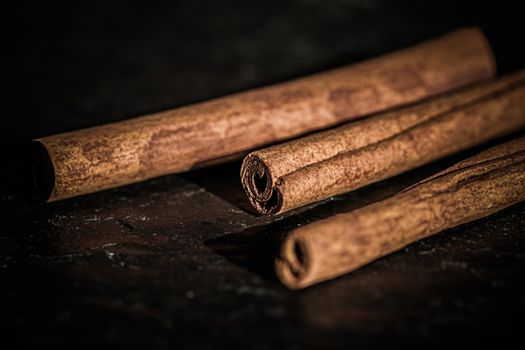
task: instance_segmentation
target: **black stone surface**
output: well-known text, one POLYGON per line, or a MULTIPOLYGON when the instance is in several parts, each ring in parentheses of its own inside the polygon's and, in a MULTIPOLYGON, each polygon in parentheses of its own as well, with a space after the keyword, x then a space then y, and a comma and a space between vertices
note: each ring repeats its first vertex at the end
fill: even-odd
POLYGON ((520 339, 525 309, 525 204, 519 204, 490 217, 452 229, 412 245, 344 277, 294 293, 279 285, 272 273, 274 255, 284 234, 290 229, 339 212, 345 212, 393 194, 412 183, 490 145, 489 144, 285 216, 261 218, 248 212, 238 177, 238 162, 173 176, 51 204, 34 203, 26 192, 25 169, 27 146, 31 138, 115 121, 288 79, 381 54, 461 26, 478 25, 484 29, 496 51, 501 73, 525 67, 524 26, 517 2, 467 2, 353 0, 305 1, 217 2, 66 2, 51 8, 49 4, 20 4, 5 8, 4 54, 10 61, 3 66, 6 89, 1 131, 0 214, 0 293, 3 341, 43 348, 103 346, 165 348, 346 348, 467 345, 520 339))

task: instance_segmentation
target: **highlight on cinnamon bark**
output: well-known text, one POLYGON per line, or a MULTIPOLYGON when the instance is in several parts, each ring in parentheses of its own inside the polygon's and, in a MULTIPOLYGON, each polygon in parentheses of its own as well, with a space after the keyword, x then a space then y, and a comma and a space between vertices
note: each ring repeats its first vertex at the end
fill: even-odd
POLYGON ((376 182, 422 165, 439 158, 516 130, 525 126, 525 70, 495 81, 437 98, 409 107, 375 116, 250 153, 244 160, 241 169, 241 181, 251 203, 258 212, 264 214, 280 213, 328 198, 376 182))
POLYGON ((477 29, 470 28, 456 31, 442 37, 390 54, 360 63, 280 84, 125 121, 37 139, 47 157, 43 157, 35 175, 46 174, 49 178, 34 181, 41 186, 41 195, 49 201, 53 201, 132 183, 158 176, 187 170, 201 164, 248 151, 262 145, 286 139, 395 106, 412 102, 456 88, 493 77, 495 69, 492 53, 482 33, 477 29))
POLYGON ((525 199, 525 137, 514 141, 498 146, 462 162, 387 199, 348 213, 338 215, 296 229, 289 234, 281 248, 281 257, 276 260, 276 271, 279 278, 290 289, 298 289, 348 273, 380 257, 398 250, 418 240, 455 226, 478 219, 496 212, 525 199))

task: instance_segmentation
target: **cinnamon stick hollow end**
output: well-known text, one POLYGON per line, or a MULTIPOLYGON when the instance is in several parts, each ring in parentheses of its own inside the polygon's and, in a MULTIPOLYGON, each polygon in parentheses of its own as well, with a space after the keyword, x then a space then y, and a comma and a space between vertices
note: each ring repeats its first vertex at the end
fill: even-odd
POLYGON ((244 189, 251 203, 258 212, 267 215, 279 212, 282 206, 283 198, 279 191, 275 186, 276 178, 273 174, 271 169, 259 155, 255 154, 249 154, 243 161, 241 168, 241 178, 244 189))
POLYGON ((294 236, 290 236, 283 244, 281 251, 281 259, 277 259, 275 263, 275 271, 282 283, 291 289, 298 289, 303 288, 309 285, 308 281, 311 277, 311 258, 309 254, 307 242, 301 240, 294 236))
POLYGON ((31 145, 31 175, 33 187, 33 192, 36 199, 47 201, 51 198, 55 187, 55 172, 53 162, 46 147, 40 141, 33 141, 31 145))

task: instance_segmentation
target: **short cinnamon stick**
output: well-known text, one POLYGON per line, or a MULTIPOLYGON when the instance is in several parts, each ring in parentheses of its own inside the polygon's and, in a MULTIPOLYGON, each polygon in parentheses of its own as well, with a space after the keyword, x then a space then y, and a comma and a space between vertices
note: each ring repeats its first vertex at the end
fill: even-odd
POLYGON ((244 152, 259 146, 285 139, 399 105, 408 103, 455 88, 493 77, 495 69, 491 51, 482 33, 476 29, 463 29, 425 43, 371 60, 297 80, 121 122, 43 138, 36 140, 37 156, 35 166, 35 183, 40 190, 40 196, 49 201, 53 201, 140 181, 162 175, 184 171, 201 164, 244 152))
POLYGON ((461 150, 513 131, 525 126, 525 70, 492 82, 441 97, 406 108, 347 124, 337 128, 264 149, 253 152, 244 159, 241 172, 243 186, 253 206, 259 213, 268 214, 280 213, 376 182, 461 150))
POLYGON ((525 199, 525 137, 498 146, 460 163, 388 199, 348 213, 338 215, 297 229, 291 232, 282 245, 281 256, 276 262, 276 272, 281 281, 290 288, 298 289, 345 274, 380 257, 398 250, 418 240, 455 226, 487 216, 525 199))

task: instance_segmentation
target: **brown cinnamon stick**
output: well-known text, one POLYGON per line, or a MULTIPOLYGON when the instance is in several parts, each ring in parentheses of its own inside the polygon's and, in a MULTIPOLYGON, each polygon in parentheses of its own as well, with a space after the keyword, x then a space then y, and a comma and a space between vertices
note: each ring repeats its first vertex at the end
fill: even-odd
POLYGON ((455 88, 493 77, 495 69, 491 51, 482 33, 476 29, 464 29, 401 51, 360 63, 293 81, 125 121, 43 138, 36 140, 38 155, 35 165, 35 182, 43 198, 53 201, 127 184, 171 173, 184 171, 206 162, 234 155, 262 145, 289 138, 398 105, 408 103, 455 88))
POLYGON ((417 105, 347 124, 337 128, 264 149, 253 152, 244 159, 241 171, 242 183, 250 201, 257 211, 264 214, 280 213, 376 182, 461 150, 513 131, 525 126, 525 70, 492 82, 428 101, 417 105))
POLYGON ((338 215, 297 229, 291 232, 282 245, 281 258, 276 261, 276 272, 281 281, 290 288, 298 289, 345 274, 380 257, 400 249, 411 243, 449 228, 489 215, 525 199, 525 137, 496 147, 466 160, 388 199, 348 213, 338 215))

